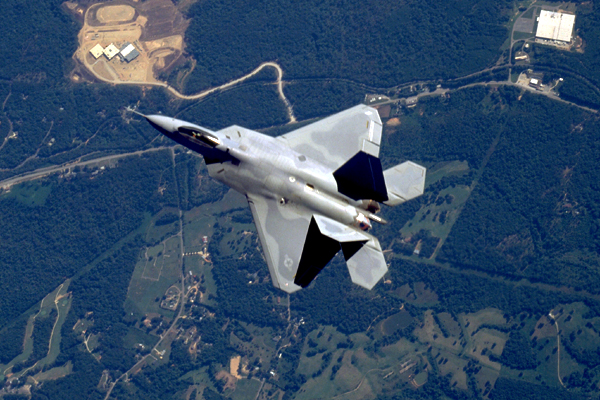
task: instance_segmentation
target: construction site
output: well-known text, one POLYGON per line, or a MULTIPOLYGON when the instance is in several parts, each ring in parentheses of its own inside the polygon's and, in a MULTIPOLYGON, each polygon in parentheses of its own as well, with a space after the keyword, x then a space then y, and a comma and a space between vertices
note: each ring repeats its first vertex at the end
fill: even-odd
MULTIPOLYGON (((174 67, 182 57, 183 43, 183 35, 189 23, 170 0, 152 0, 141 3, 125 1, 93 4, 85 10, 83 27, 79 34, 79 47, 73 57, 99 80, 114 83, 156 83, 160 73, 174 67)), ((74 3, 68 3, 73 12, 82 10, 74 3)))

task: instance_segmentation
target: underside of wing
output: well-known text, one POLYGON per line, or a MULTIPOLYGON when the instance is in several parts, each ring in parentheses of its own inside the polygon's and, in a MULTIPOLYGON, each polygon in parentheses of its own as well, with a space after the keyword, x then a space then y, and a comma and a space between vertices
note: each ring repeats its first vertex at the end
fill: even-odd
POLYGON ((274 286, 290 293, 300 290, 301 286, 293 282, 299 265, 311 218, 311 213, 301 208, 288 204, 282 205, 277 200, 254 195, 248 195, 248 201, 251 209, 274 286))
POLYGON ((249 194, 248 199, 274 286, 289 293, 291 293, 308 286, 337 253, 342 250, 353 282, 370 290, 388 270, 378 241, 372 235, 318 214, 313 214, 304 208, 289 204, 280 204, 277 200, 249 194))
POLYGON ((287 144, 290 148, 323 164, 333 172, 358 153, 363 152, 378 159, 382 128, 381 120, 376 109, 363 105, 359 105, 279 137, 277 139, 287 144))

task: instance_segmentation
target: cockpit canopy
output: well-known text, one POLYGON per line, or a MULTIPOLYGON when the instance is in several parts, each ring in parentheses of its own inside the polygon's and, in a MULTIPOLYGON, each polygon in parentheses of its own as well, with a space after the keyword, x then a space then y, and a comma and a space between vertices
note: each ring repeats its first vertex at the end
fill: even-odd
POLYGON ((213 134, 201 129, 194 127, 188 127, 182 126, 178 128, 178 132, 189 137, 190 139, 198 142, 203 145, 208 147, 213 148, 221 144, 221 142, 218 137, 213 134))

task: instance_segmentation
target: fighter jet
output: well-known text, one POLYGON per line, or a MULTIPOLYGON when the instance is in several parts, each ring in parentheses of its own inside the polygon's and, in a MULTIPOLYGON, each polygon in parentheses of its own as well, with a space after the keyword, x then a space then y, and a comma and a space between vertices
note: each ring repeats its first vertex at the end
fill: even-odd
POLYGON ((235 125, 216 132, 192 123, 161 115, 141 115, 155 128, 171 139, 203 156, 210 176, 245 195, 251 210, 274 286, 290 294, 307 286, 341 249, 353 283, 371 290, 388 270, 378 239, 368 232, 373 223, 386 224, 386 220, 375 214, 380 208, 379 203, 395 206, 421 195, 424 189, 426 168, 409 161, 383 171, 379 156, 382 131, 382 122, 376 109, 363 105, 359 105, 278 137, 272 137, 235 125))

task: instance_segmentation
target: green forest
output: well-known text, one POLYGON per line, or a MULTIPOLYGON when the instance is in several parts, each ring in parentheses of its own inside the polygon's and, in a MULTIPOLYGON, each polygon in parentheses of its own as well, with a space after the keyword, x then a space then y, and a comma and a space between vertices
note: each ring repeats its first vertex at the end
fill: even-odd
POLYGON ((140 151, 144 153, 70 168, 0 191, 0 398, 104 399, 146 399, 187 398, 209 399, 302 398, 332 398, 362 387, 361 398, 402 399, 598 399, 600 391, 600 178, 597 166, 600 154, 599 90, 600 14, 592 2, 577 4, 576 30, 585 45, 583 53, 534 44, 531 51, 532 67, 546 73, 546 80, 565 77, 557 92, 574 106, 505 84, 485 85, 527 68, 504 63, 513 16, 524 11, 529 4, 504 0, 368 2, 308 2, 174 1, 191 21, 185 39, 188 61, 160 78, 190 94, 240 77, 267 61, 276 61, 284 70, 284 92, 299 123, 291 124, 269 68, 239 85, 195 101, 177 99, 161 88, 70 81, 80 23, 56 0, 29 2, 7 0, 0 19, 4 59, 0 64, 0 181, 47 167, 140 151), (371 94, 388 96, 392 125, 386 116, 380 156, 384 169, 410 159, 429 168, 424 196, 381 213, 390 224, 372 229, 385 252, 390 271, 371 292, 352 284, 343 258, 339 254, 306 289, 289 296, 273 287, 246 201, 209 177, 204 161, 157 134, 146 122, 124 110, 134 105, 144 112, 169 114, 216 130, 236 124, 275 136, 362 102, 371 94), (42 311, 40 301, 66 281, 70 283, 65 307, 42 311), (174 311, 160 308, 167 289, 193 287, 174 311), (449 90, 441 96, 424 96, 411 106, 401 100, 439 88, 449 90), (229 383, 230 360, 239 355, 241 379, 229 383), (18 390, 31 384, 31 395, 18 390))
POLYGON ((506 23, 512 7, 511 1, 492 1, 486 0, 421 2, 412 0, 403 2, 373 1, 366 9, 363 2, 352 0, 343 2, 274 2, 267 0, 250 3, 232 0, 219 2, 197 2, 186 11, 192 22, 187 32, 188 44, 187 51, 197 60, 197 65, 185 83, 185 91, 190 93, 226 82, 234 76, 243 76, 264 61, 278 61, 285 72, 285 79, 291 80, 311 78, 335 78, 382 87, 423 79, 442 79, 453 78, 481 70, 494 63, 498 55, 498 49, 507 35, 506 23), (232 58, 240 61, 231 64, 232 58))

